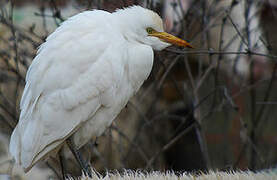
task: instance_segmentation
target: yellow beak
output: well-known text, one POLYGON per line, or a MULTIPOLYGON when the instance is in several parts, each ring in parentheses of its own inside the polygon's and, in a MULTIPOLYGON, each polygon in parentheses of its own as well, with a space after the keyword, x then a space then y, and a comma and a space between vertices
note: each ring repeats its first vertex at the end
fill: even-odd
POLYGON ((156 31, 148 35, 152 36, 157 37, 162 40, 168 43, 179 46, 184 47, 194 48, 192 47, 194 46, 192 46, 187 42, 186 41, 172 35, 168 33, 164 32, 158 32, 156 31))

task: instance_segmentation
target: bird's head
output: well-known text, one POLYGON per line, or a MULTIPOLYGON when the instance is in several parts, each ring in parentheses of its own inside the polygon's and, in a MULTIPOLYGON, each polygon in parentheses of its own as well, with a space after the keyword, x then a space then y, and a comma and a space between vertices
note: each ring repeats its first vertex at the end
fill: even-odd
POLYGON ((148 9, 143 8, 139 6, 133 6, 128 8, 127 8, 116 11, 115 14, 118 15, 122 25, 121 27, 121 31, 124 35, 126 39, 139 42, 151 46, 155 50, 161 50, 171 45, 175 45, 183 47, 187 47, 192 48, 192 46, 187 42, 168 33, 164 32, 163 22, 160 16, 156 13, 148 9))

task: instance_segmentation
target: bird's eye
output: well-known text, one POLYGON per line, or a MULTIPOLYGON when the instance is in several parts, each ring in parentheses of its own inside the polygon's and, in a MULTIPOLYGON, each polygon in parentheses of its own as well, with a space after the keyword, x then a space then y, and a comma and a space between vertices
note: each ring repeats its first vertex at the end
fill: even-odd
POLYGON ((146 30, 148 34, 152 34, 154 31, 154 29, 150 27, 146 28, 146 30))

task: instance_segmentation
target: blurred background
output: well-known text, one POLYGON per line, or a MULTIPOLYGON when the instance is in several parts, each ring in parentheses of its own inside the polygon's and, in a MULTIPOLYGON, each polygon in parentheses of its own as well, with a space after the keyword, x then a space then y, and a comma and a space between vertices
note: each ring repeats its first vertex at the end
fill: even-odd
MULTIPOLYGON (((249 169, 254 171, 263 169, 274 168, 277 163, 277 87, 276 79, 277 45, 277 2, 273 0, 138 0, 16 0, 0 0, 0 173, 7 174, 20 179, 39 177, 39 179, 55 179, 61 176, 58 162, 54 159, 50 159, 45 163, 37 164, 26 176, 18 166, 12 167, 12 160, 8 152, 8 146, 10 135, 18 120, 20 111, 19 104, 21 96, 25 83, 25 75, 28 68, 36 54, 37 47, 45 41, 46 37, 65 21, 69 17, 85 10, 100 9, 112 12, 116 9, 135 5, 139 5, 154 10, 163 18, 165 30, 190 42, 196 48, 192 50, 180 49, 172 46, 161 52, 155 52, 155 58, 153 70, 150 76, 138 93, 127 105, 108 130, 98 139, 97 143, 91 142, 81 149, 97 172, 103 173, 108 170, 138 169, 147 171, 154 170, 164 171, 169 170, 194 172, 210 170, 244 170, 249 169)), ((70 153, 66 153, 67 162, 66 169, 73 175, 80 175, 78 165, 70 153)))

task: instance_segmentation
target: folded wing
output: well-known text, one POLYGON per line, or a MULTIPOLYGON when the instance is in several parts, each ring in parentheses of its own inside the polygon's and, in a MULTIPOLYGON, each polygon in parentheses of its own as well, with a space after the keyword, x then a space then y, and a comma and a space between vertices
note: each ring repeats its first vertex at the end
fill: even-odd
POLYGON ((110 14, 102 11, 88 11, 80 14, 71 18, 64 23, 53 33, 47 39, 47 40, 40 48, 37 55, 29 69, 26 78, 26 85, 22 97, 20 106, 21 112, 19 121, 12 135, 10 143, 10 152, 15 157, 16 161, 24 167, 27 172, 35 163, 60 146, 64 141, 68 137, 76 131, 89 118, 95 113, 102 104, 101 99, 101 93, 115 86, 116 82, 112 74, 110 61, 121 57, 114 57, 109 51, 117 41, 112 38, 120 38, 119 36, 107 37, 105 31, 112 30, 108 23, 110 20, 110 14), (95 19, 107 19, 98 23, 95 19), (99 23, 103 23, 99 28, 99 23))

